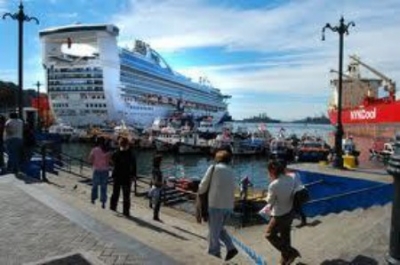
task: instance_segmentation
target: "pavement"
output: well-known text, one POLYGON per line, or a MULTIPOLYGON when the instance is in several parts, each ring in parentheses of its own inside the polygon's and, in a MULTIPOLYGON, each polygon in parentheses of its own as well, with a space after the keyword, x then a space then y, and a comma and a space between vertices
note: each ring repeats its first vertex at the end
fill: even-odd
MULTIPOLYGON (((68 257, 75 262, 65 264, 123 264, 127 265, 136 264, 252 264, 251 260, 242 251, 229 263, 206 254, 207 244, 207 226, 195 223, 194 218, 180 218, 181 214, 172 213, 166 208, 162 208, 161 216, 163 223, 152 221, 152 211, 143 205, 144 199, 133 198, 132 217, 126 218, 122 214, 101 208, 99 204, 93 205, 89 202, 90 186, 77 181, 75 176, 59 175, 61 176, 49 175, 50 183, 37 182, 31 179, 25 181, 18 179, 13 175, 0 176, 0 204, 1 208, 0 223, 0 264, 46 264, 50 265, 49 261, 68 257), (80 263, 76 260, 86 260, 80 263), (140 199, 143 204, 137 203, 140 199)), ((59 261, 53 264, 64 264, 59 261)))
MULTIPOLYGON (((40 264, 55 265, 61 262, 50 263, 47 261, 68 256, 77 260, 84 259, 86 263, 74 262, 69 264, 87 265, 92 264, 261 264, 278 264, 279 254, 264 238, 265 225, 257 225, 241 228, 229 227, 230 232, 235 238, 240 254, 231 261, 227 263, 206 254, 207 242, 207 227, 196 223, 193 215, 168 207, 162 207, 161 212, 162 223, 154 221, 146 199, 132 196, 132 218, 127 218, 120 214, 90 203, 90 182, 73 174, 62 172, 57 175, 48 175, 49 183, 36 182, 29 179, 22 181, 10 175, 0 176, 0 252, 1 264, 40 264)), ((344 212, 308 219, 309 225, 299 228, 295 220, 292 232, 292 244, 301 251, 302 257, 294 264, 355 265, 367 265, 386 264, 385 257, 389 247, 391 204, 383 206, 374 206, 368 209, 358 209, 351 212, 344 212)), ((390 176, 368 172, 346 171, 349 177, 356 176, 360 178, 390 182, 390 176)), ((82 175, 90 176, 90 170, 78 169, 82 175)), ((313 170, 322 170, 332 173, 332 170, 315 166, 313 170)))

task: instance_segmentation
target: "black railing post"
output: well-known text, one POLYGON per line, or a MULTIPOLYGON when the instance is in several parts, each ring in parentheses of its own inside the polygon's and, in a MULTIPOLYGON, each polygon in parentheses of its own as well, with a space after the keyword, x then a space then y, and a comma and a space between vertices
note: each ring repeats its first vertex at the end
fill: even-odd
POLYGON ((41 155, 42 159, 41 164, 41 177, 42 181, 47 182, 48 182, 48 180, 46 176, 46 144, 42 144, 41 147, 41 155))
POLYGON ((396 139, 395 148, 395 152, 390 158, 388 163, 387 172, 393 176, 394 182, 394 195, 392 207, 391 225, 390 232, 390 238, 389 253, 387 257, 388 264, 393 265, 400 265, 400 134, 397 134, 396 139))

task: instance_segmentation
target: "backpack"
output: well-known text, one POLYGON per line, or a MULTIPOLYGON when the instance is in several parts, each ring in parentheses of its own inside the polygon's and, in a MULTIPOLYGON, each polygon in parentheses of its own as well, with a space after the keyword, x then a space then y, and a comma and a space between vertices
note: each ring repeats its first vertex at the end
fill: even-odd
POLYGON ((309 201, 310 199, 310 197, 309 192, 307 188, 303 188, 303 189, 296 191, 294 195, 294 205, 301 205, 309 201))

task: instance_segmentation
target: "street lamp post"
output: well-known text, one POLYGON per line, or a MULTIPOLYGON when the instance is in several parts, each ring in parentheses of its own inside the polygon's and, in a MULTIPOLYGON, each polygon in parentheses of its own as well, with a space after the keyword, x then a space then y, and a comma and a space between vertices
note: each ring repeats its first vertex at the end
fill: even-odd
POLYGON ((387 172, 393 176, 394 190, 394 195, 392 207, 391 225, 390 232, 390 238, 389 253, 387 259, 388 264, 393 265, 400 265, 400 221, 399 223, 400 215, 400 134, 397 134, 396 138, 395 147, 395 152, 390 158, 388 163, 387 172))
POLYGON ((21 0, 19 5, 19 9, 18 13, 10 14, 12 13, 5 13, 2 18, 5 19, 9 17, 14 20, 18 20, 18 84, 18 110, 19 118, 23 119, 23 115, 22 111, 23 107, 23 23, 26 22, 33 20, 38 24, 39 24, 39 20, 36 18, 27 16, 24 12, 24 8, 21 0))
POLYGON ((42 85, 38 80, 36 84, 35 84, 37 88, 37 128, 40 132, 41 128, 41 115, 40 117, 41 108, 40 91, 40 86, 42 85))
POLYGON ((348 30, 350 26, 355 26, 355 22, 350 22, 345 24, 343 16, 340 20, 338 26, 333 27, 328 23, 323 27, 322 32, 322 40, 325 41, 325 30, 328 29, 339 34, 339 75, 338 80, 339 84, 338 89, 338 95, 337 118, 337 126, 335 134, 335 155, 333 163, 333 166, 337 168, 343 168, 342 147, 342 140, 344 132, 343 133, 342 116, 342 84, 343 62, 343 50, 344 34, 349 34, 348 30))

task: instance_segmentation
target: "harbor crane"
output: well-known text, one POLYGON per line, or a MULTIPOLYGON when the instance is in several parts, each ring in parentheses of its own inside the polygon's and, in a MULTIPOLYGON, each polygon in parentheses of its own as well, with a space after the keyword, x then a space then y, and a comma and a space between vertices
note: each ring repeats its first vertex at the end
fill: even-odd
MULTIPOLYGON (((357 84, 361 86, 368 86, 368 92, 367 96, 369 97, 371 96, 371 92, 369 88, 369 84, 367 84, 361 81, 361 79, 357 77, 355 77, 342 73, 342 76, 346 78, 346 79, 356 83, 357 84)), ((332 69, 330 71, 331 73, 335 73, 339 74, 340 73, 336 70, 332 69)))
POLYGON ((376 75, 383 80, 386 84, 385 86, 384 84, 384 90, 388 92, 389 92, 389 96, 394 99, 395 98, 396 88, 396 84, 392 80, 382 73, 378 71, 377 70, 361 61, 357 56, 351 55, 352 56, 348 56, 357 63, 361 65, 376 75))

